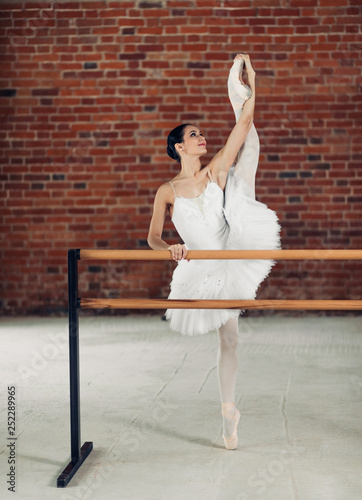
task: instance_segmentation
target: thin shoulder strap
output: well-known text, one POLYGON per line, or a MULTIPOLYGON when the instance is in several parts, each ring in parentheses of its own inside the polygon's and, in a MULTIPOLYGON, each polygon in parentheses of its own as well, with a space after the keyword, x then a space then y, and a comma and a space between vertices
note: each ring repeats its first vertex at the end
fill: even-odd
POLYGON ((175 198, 176 200, 177 196, 174 185, 173 185, 172 181, 169 181, 170 184, 172 188, 175 198))
POLYGON ((212 177, 211 172, 208 166, 207 168, 206 166, 207 170, 207 174, 209 178, 211 181, 212 182, 216 182, 212 177))

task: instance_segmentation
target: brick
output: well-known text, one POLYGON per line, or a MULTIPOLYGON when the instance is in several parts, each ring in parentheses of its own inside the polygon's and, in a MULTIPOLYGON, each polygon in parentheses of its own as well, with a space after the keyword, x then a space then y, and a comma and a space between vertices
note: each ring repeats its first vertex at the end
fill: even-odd
POLYGON ((0 97, 12 97, 16 96, 17 90, 18 89, 11 89, 7 88, 9 89, 0 89, 0 97))
POLYGON ((42 95, 51 96, 57 96, 59 93, 59 88, 41 88, 39 89, 33 89, 32 91, 32 95, 35 96, 44 96, 42 95))
POLYGON ((138 6, 139 9, 161 9, 163 5, 163 3, 162 1, 158 2, 146 1, 142 1, 144 2, 140 2, 138 6))

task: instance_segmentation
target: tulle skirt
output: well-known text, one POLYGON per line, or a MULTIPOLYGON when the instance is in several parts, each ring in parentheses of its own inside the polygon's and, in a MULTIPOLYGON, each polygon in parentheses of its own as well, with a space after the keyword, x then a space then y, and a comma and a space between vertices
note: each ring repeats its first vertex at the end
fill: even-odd
MULTIPOLYGON (((173 274, 169 299, 250 300, 255 299, 256 293, 259 286, 269 273, 274 264, 273 260, 192 260, 188 262, 184 260, 179 262, 173 274)), ((280 248, 280 228, 276 213, 263 204, 255 200, 248 195, 248 189, 242 179, 237 180, 232 167, 229 173, 225 193, 225 200, 224 209, 225 222, 228 226, 228 233, 224 248, 230 250, 271 250, 280 248)), ((205 334, 220 327, 230 319, 239 315, 242 311, 231 309, 167 309, 166 316, 172 329, 185 335, 205 334)))

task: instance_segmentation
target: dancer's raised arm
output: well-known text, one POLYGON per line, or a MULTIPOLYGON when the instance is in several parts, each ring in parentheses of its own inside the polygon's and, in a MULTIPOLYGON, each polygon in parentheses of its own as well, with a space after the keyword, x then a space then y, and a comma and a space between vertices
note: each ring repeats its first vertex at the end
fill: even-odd
POLYGON ((252 93, 250 97, 245 103, 242 112, 238 121, 231 132, 225 145, 215 156, 210 162, 209 167, 214 178, 215 178, 222 189, 225 187, 227 174, 234 161, 237 154, 244 142, 252 125, 254 116, 255 100, 255 72, 251 64, 249 55, 243 54, 238 54, 235 59, 243 59, 245 62, 245 67, 247 72, 249 85, 252 93))

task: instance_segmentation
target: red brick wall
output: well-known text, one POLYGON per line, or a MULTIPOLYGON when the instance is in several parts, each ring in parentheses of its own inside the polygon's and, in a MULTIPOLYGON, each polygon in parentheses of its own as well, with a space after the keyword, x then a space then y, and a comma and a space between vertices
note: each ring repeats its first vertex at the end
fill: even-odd
MULTIPOLYGON (((165 155, 165 139, 168 131, 181 121, 193 121, 206 132, 212 155, 222 146, 233 124, 233 113, 228 102, 226 83, 229 68, 235 52, 250 52, 257 74, 258 96, 255 122, 262 142, 257 184, 257 198, 277 211, 283 226, 283 248, 359 248, 362 242, 361 219, 362 198, 361 137, 361 9, 359 0, 252 1, 236 0, 163 0, 155 1, 15 3, 1 4, 1 146, 1 207, 2 307, 6 314, 65 311, 67 301, 66 252, 68 248, 145 248, 154 195, 158 186, 176 173, 178 167, 165 155)), ((280 262, 262 288, 260 297, 293 298, 362 298, 361 264, 344 262, 280 262)), ((166 296, 173 263, 139 264, 81 263, 82 296, 166 296)), ((178 239, 168 220, 165 237, 169 243, 178 239)))

